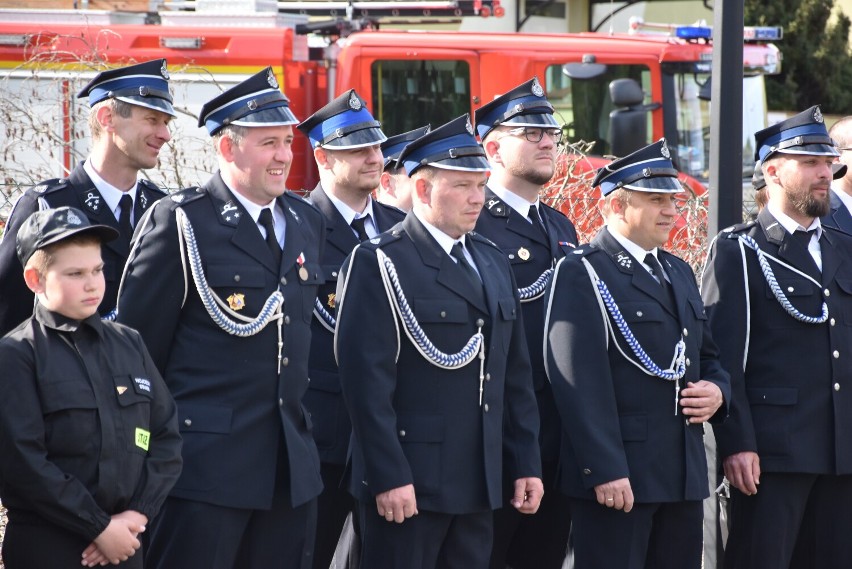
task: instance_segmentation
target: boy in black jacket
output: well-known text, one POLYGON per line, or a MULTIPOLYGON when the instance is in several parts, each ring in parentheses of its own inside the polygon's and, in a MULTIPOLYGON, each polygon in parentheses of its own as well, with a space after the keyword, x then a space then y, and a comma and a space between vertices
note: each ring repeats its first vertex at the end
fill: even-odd
POLYGON ((181 471, 181 446, 175 405, 137 332, 127 327, 100 319, 97 310, 105 290, 100 243, 116 238, 119 232, 105 225, 92 225, 81 210, 64 207, 33 213, 17 232, 17 254, 24 268, 25 283, 38 297, 33 316, 0 340, 0 496, 9 518, 3 545, 5 568, 50 569, 116 564, 130 568, 142 568, 139 537, 149 520, 154 517, 181 471))

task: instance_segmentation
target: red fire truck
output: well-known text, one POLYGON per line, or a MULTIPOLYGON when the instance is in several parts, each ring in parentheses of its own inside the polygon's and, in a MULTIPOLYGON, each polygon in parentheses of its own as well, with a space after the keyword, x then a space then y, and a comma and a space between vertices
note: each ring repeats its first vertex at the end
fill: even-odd
MULTIPOLYGON (((8 172, 10 157, 24 161, 32 181, 66 172, 87 148, 85 110, 73 95, 95 73, 93 62, 112 64, 166 57, 172 72, 171 84, 181 117, 176 121, 173 140, 158 172, 148 174, 167 188, 202 183, 216 166, 204 130, 196 127, 196 116, 203 102, 263 67, 272 66, 297 116, 303 119, 345 89, 356 88, 390 136, 426 124, 439 125, 486 102, 536 75, 564 121, 568 142, 586 141, 590 158, 583 161, 585 170, 600 165, 600 157, 626 154, 663 136, 668 140, 676 165, 695 194, 703 195, 708 173, 709 103, 712 48, 711 30, 703 26, 653 26, 634 20, 629 33, 547 34, 377 30, 375 23, 349 19, 309 23, 303 5, 324 5, 328 16, 338 3, 277 2, 272 27, 259 27, 254 18, 239 15, 160 11, 158 24, 44 22, 33 16, 19 23, 0 17, 0 100, 19 102, 35 118, 46 122, 49 133, 37 144, 26 138, 26 126, 0 128, 0 147, 6 154, 7 181, 27 182, 25 175, 8 172)), ((744 138, 744 156, 743 177, 752 175, 750 133, 765 126, 766 114, 763 76, 780 70, 780 52, 769 40, 780 39, 780 29, 750 29, 744 51, 744 138)), ((307 140, 298 136, 288 187, 312 188, 318 179, 307 140)), ((455 2, 452 16, 500 14, 503 8, 496 1, 455 2)), ((407 9, 423 12, 421 2, 394 2, 389 9, 398 17, 407 9)), ((572 218, 586 205, 563 205, 572 218)))

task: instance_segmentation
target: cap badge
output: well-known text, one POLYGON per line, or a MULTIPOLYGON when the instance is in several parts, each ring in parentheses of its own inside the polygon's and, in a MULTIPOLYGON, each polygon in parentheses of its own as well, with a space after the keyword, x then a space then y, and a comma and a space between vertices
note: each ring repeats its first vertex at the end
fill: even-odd
POLYGON ((73 212, 74 211, 69 211, 67 217, 67 222, 72 225, 80 225, 83 223, 82 219, 73 212))
POLYGON ((334 309, 336 305, 336 293, 329 293, 327 299, 327 306, 332 309, 334 309))
POLYGON ((250 99, 247 103, 248 108, 253 111, 257 109, 257 103, 253 98, 251 101, 250 99))
POLYGON ((160 72, 164 79, 169 80, 170 76, 166 66, 166 62, 164 59, 162 66, 160 70, 160 72))
POLYGON ((472 124, 471 124, 469 116, 468 117, 466 121, 466 129, 470 135, 474 135, 474 132, 472 124))
POLYGON ((813 116, 814 120, 818 123, 823 123, 824 121, 823 116, 819 107, 814 108, 813 116))
POLYGON ((517 254, 520 259, 524 261, 527 261, 530 257, 530 251, 523 247, 519 247, 517 254))
POLYGON ((362 107, 361 101, 355 93, 356 92, 352 91, 349 99, 348 104, 351 110, 356 111, 360 110, 362 107))
POLYGON ((270 86, 275 89, 279 89, 279 85, 271 69, 269 69, 267 75, 267 81, 270 86))
POLYGON ((544 94, 543 88, 541 86, 537 78, 534 78, 531 90, 532 94, 538 97, 542 97, 544 94))
POLYGON ((671 154, 669 149, 668 148, 666 143, 661 144, 661 153, 664 158, 669 159, 671 158, 671 154))
POLYGON ((623 252, 619 252, 616 256, 617 261, 619 265, 625 268, 630 269, 632 266, 632 258, 627 254, 623 252))
POLYGON ((245 306, 245 295, 242 293, 234 293, 226 299, 228 303, 230 309, 237 311, 242 310, 245 306))

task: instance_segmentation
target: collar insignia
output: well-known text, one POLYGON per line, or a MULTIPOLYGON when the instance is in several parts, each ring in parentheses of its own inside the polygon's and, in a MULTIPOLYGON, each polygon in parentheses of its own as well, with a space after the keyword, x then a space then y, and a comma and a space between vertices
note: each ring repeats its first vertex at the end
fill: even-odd
POLYGON ((616 254, 617 263, 622 267, 629 269, 632 267, 632 257, 624 252, 620 252, 616 254))
POLYGON ((99 193, 95 191, 90 191, 86 193, 86 198, 84 202, 87 208, 93 212, 98 214, 100 207, 101 197, 99 193))

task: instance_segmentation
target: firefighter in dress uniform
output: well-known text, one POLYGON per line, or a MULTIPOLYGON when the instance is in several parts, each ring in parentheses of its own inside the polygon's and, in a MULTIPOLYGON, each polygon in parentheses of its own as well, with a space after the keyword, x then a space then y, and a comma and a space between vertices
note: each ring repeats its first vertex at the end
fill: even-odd
POLYGON ((183 446, 184 470, 152 528, 146 560, 147 567, 164 569, 309 568, 313 549, 316 499, 322 488, 317 450, 311 434, 311 419, 301 402, 307 387, 311 319, 317 287, 324 279, 320 265, 325 227, 321 214, 301 197, 286 190, 285 183, 292 159, 293 126, 298 122, 269 67, 205 103, 198 121, 212 136, 220 168, 204 186, 184 190, 158 202, 139 223, 119 294, 119 321, 138 329, 177 403, 183 446))
POLYGON ((516 284, 505 256, 493 243, 472 231, 481 209, 489 166, 466 114, 434 130, 407 145, 398 158, 415 184, 414 207, 401 224, 357 247, 346 261, 338 288, 339 305, 335 345, 344 397, 354 426, 350 489, 358 500, 361 519, 363 567, 421 569, 487 567, 492 543, 493 510, 504 505, 503 476, 514 482, 513 507, 534 514, 542 496, 538 442, 538 418, 516 284))
POLYGON ((575 568, 580 569, 700 569, 702 561, 703 501, 710 493, 703 438, 705 421, 719 422, 725 419, 730 392, 729 375, 720 364, 691 266, 663 249, 676 217, 674 195, 683 191, 664 139, 600 168, 594 181, 602 193, 601 207, 607 225, 591 241, 558 262, 548 293, 545 326, 545 362, 563 424, 560 487, 570 497, 575 568))
POLYGON ((32 315, 34 296, 20 277, 23 269, 15 254, 15 238, 21 224, 35 211, 65 206, 74 207, 83 211, 92 223, 108 225, 121 232, 118 238, 104 244, 103 251, 106 292, 99 309, 101 315, 113 319, 119 282, 130 248, 131 237, 136 223, 165 192, 148 180, 138 178, 140 170, 157 167, 159 151, 170 139, 169 124, 176 115, 169 90, 169 76, 164 58, 139 64, 101 72, 78 93, 77 98, 88 97, 92 150, 86 161, 76 167, 67 178, 48 180, 25 192, 17 201, 8 219, 3 237, 0 241, 0 335, 4 334, 32 315))

